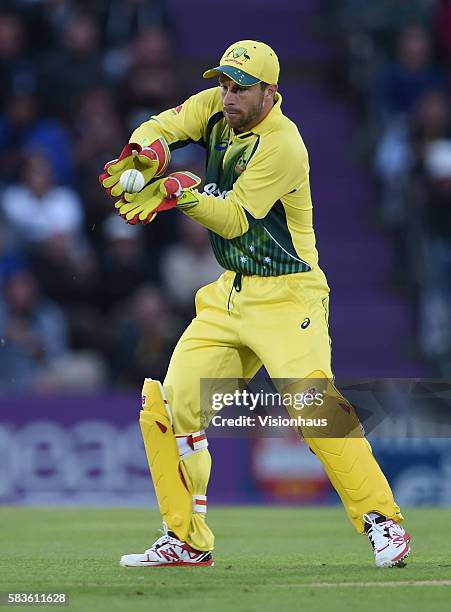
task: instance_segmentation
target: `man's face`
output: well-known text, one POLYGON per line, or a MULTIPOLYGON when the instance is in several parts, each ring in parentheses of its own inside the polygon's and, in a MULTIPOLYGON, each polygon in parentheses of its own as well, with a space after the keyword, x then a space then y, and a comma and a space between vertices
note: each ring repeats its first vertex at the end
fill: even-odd
POLYGON ((223 104, 224 115, 228 125, 236 131, 245 131, 248 127, 252 127, 258 123, 258 118, 262 114, 264 107, 265 92, 261 87, 259 83, 255 85, 246 87, 239 85, 232 80, 222 74, 219 79, 223 104))

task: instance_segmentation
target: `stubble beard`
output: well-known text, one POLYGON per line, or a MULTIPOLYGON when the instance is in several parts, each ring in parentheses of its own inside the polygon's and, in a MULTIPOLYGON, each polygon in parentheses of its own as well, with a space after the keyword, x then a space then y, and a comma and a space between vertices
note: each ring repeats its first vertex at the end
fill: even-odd
POLYGON ((258 103, 245 115, 240 114, 234 116, 231 120, 226 117, 226 121, 228 125, 236 131, 245 129, 246 126, 253 125, 255 121, 259 116, 262 113, 264 104, 263 103, 264 96, 262 92, 262 95, 258 103))

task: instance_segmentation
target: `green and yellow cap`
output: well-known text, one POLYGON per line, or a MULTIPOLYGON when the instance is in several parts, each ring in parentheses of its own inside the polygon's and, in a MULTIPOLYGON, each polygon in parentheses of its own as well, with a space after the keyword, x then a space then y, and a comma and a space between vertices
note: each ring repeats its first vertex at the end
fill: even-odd
POLYGON ((211 78, 220 74, 224 74, 240 85, 245 86, 251 86, 260 82, 264 82, 270 84, 274 84, 278 82, 280 68, 277 56, 273 49, 261 41, 243 40, 235 43, 226 50, 220 61, 220 65, 203 73, 203 78, 211 78))

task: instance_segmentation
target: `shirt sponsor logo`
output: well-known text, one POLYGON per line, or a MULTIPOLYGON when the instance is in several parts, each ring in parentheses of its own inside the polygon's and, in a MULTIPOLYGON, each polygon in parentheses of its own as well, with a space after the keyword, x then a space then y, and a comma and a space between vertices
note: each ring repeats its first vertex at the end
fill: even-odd
POLYGON ((219 197, 224 198, 226 197, 230 190, 225 190, 221 191, 218 186, 217 183, 209 183, 204 186, 204 193, 205 193, 209 195, 214 195, 219 197))

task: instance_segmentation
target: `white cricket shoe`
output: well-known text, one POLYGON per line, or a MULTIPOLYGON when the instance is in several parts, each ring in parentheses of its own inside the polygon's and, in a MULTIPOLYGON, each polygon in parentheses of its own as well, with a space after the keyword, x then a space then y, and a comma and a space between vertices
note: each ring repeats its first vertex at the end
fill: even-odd
POLYGON ((120 565, 124 567, 155 567, 178 566, 213 566, 214 564, 211 552, 207 551, 198 551, 189 546, 187 543, 180 540, 168 531, 167 525, 163 522, 163 527, 164 535, 157 540, 150 549, 141 554, 133 554, 123 555, 120 560, 120 565))
POLYGON ((410 540, 410 536, 406 530, 399 524, 390 519, 379 522, 366 514, 363 517, 366 524, 366 532, 374 551, 376 567, 385 567, 404 566, 403 560, 411 553, 410 540))

